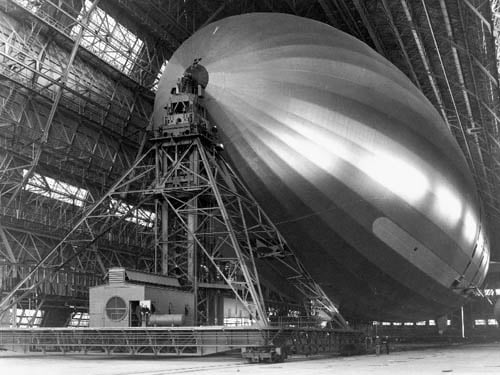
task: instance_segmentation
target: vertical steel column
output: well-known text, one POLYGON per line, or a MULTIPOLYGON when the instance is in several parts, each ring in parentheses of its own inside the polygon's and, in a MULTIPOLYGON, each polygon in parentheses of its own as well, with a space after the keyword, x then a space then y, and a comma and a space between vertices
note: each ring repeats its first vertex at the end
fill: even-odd
MULTIPOLYGON (((267 318, 252 251, 250 246, 242 207, 229 214, 227 205, 234 201, 238 201, 238 194, 229 175, 225 175, 211 143, 206 140, 201 141, 202 134, 159 139, 157 150, 156 190, 154 194, 163 194, 163 201, 156 206, 160 209, 156 216, 162 219, 156 231, 163 258, 162 273, 184 278, 186 283, 184 286, 192 292, 196 309, 193 315, 195 323, 206 323, 208 306, 215 301, 207 301, 212 295, 200 285, 200 278, 207 278, 206 267, 200 274, 200 266, 210 266, 227 284, 251 317, 256 313, 259 323, 267 325, 267 318), (202 304, 204 311, 198 311, 202 304)), ((214 285, 214 280, 203 280, 202 282, 214 285)))
MULTIPOLYGON (((198 256, 196 239, 194 237, 198 231, 198 197, 196 196, 189 200, 187 204, 188 213, 187 222, 188 227, 187 238, 187 264, 188 278, 192 286, 194 301, 194 307, 193 316, 194 324, 198 324, 198 274, 197 270, 198 264, 197 258, 198 256)), ((199 163, 199 151, 195 147, 189 157, 189 162, 192 173, 192 178, 191 176, 193 186, 199 186, 199 180, 198 176, 200 172, 199 163)))
POLYGON ((215 197, 219 206, 225 224, 229 232, 230 241, 237 258, 247 285, 248 290, 251 296, 258 314, 258 321, 265 326, 269 324, 265 308, 264 299, 260 288, 260 284, 253 256, 253 249, 251 249, 245 255, 238 240, 236 233, 224 202, 214 174, 205 149, 202 146, 197 138, 196 143, 200 151, 200 155, 202 160, 211 185, 214 191, 215 197))
POLYGON ((162 201, 159 205, 161 216, 161 224, 160 237, 161 255, 162 263, 161 261, 162 269, 161 267, 163 275, 168 275, 170 271, 169 266, 169 245, 167 240, 169 223, 168 216, 169 216, 168 211, 168 205, 166 202, 162 201))

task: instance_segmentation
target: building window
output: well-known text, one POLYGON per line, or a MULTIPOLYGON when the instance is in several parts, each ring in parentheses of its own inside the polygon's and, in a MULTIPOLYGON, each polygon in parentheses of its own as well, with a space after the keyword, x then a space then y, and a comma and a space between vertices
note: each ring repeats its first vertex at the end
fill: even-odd
POLYGON ((152 228, 154 225, 156 215, 154 212, 144 209, 140 208, 136 208, 132 205, 127 204, 121 201, 114 199, 112 199, 110 203, 109 210, 108 212, 113 214, 118 217, 126 216, 124 220, 147 227, 152 228))
MULTIPOLYGON (((17 328, 25 328, 40 327, 44 315, 44 311, 40 310, 26 309, 16 309, 16 324, 17 328)), ((10 313, 12 314, 12 309, 10 309, 10 313)))
POLYGON ((110 298, 107 303, 106 306, 106 314, 108 318, 114 321, 118 321, 123 319, 126 315, 127 311, 127 307, 125 301, 121 298, 117 296, 113 296, 115 297, 110 298))
MULTIPOLYGON (((88 192, 86 189, 80 188, 38 173, 32 173, 23 189, 30 192, 63 202, 81 207, 84 205, 88 196, 88 192)), ((25 177, 29 170, 23 170, 23 177, 25 177)))
POLYGON ((72 314, 71 319, 68 325, 70 327, 88 327, 89 325, 89 314, 84 312, 76 312, 72 314))
MULTIPOLYGON (((130 74, 134 66, 138 61, 139 55, 144 43, 133 33, 100 8, 96 7, 90 15, 88 22, 83 31, 82 39, 80 45, 89 50, 106 62, 128 75, 130 74)), ((92 1, 86 0, 79 16, 77 20, 82 21, 83 17, 90 9, 92 1)), ((76 24, 71 31, 71 36, 76 38, 82 27, 80 24, 76 24)))

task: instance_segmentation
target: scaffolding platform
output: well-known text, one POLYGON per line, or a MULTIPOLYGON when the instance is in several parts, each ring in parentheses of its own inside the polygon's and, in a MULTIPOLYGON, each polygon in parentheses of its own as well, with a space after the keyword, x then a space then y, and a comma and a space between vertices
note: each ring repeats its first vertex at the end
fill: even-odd
POLYGON ((0 328, 0 348, 27 353, 39 352, 44 354, 51 353, 96 354, 119 355, 203 356, 235 350, 241 350, 244 358, 253 361, 269 359, 273 361, 284 360, 288 354, 302 354, 309 355, 321 353, 360 354, 365 348, 365 338, 361 332, 351 330, 289 327, 268 327, 264 328, 212 326, 208 327, 171 327, 167 328, 145 327, 121 328, 36 328, 32 329, 12 328, 0 328))

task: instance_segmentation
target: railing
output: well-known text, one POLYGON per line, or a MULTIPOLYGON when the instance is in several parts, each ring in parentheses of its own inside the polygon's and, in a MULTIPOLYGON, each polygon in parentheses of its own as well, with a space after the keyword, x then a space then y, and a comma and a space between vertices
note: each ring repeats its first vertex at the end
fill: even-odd
POLYGON ((220 327, 212 328, 161 328, 94 329, 90 328, 70 329, 0 329, 0 347, 11 348, 15 350, 47 352, 66 352, 75 351, 87 353, 91 352, 95 353, 104 352, 108 354, 145 354, 181 356, 185 355, 198 356, 217 353, 238 348, 267 345, 267 332, 253 329, 237 330, 227 330, 220 327))
POLYGON ((236 349, 253 348, 265 350, 271 347, 282 347, 287 353, 305 354, 328 353, 359 353, 366 349, 365 336, 357 331, 288 328, 229 328, 221 326, 206 327, 138 328, 87 328, 71 329, 67 328, 7 329, 0 329, 0 347, 29 352, 71 352, 119 354, 148 354, 174 356, 202 356, 236 349))
POLYGON ((272 317, 269 319, 271 327, 294 328, 317 328, 321 326, 321 321, 314 317, 308 316, 286 317, 280 317, 272 317))

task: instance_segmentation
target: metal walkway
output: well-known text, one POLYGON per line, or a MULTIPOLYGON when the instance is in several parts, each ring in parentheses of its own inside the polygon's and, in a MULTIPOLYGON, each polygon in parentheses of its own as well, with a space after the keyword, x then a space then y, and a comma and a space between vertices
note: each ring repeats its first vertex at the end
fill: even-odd
POLYGON ((61 328, 16 329, 8 328, 0 329, 0 348, 23 352, 99 354, 97 353, 134 355, 143 354, 169 356, 203 356, 238 349, 245 351, 268 351, 277 348, 291 354, 344 353, 352 354, 364 348, 364 336, 359 332, 348 330, 312 328, 258 328, 244 327, 230 328, 218 326, 213 327, 129 328, 79 328, 75 329, 61 328))

